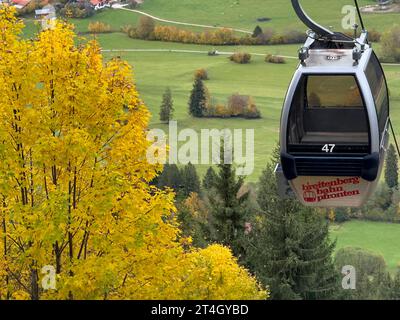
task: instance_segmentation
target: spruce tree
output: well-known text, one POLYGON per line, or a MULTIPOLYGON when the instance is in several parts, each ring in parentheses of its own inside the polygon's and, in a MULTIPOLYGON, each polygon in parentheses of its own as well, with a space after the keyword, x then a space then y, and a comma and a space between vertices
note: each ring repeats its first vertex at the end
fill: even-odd
POLYGON ((192 91, 191 92, 189 103, 189 114, 195 117, 203 117, 205 113, 206 109, 207 99, 207 90, 203 82, 200 78, 196 78, 194 82, 192 91))
POLYGON ((213 181, 213 187, 215 191, 209 198, 211 208, 212 226, 215 233, 213 236, 213 240, 230 247, 235 255, 239 257, 243 254, 242 237, 244 233, 245 220, 246 216, 246 203, 248 199, 248 192, 239 196, 239 191, 242 187, 244 183, 244 178, 236 176, 234 165, 224 163, 224 152, 221 152, 221 162, 218 166, 218 171, 213 181))
POLYGON ((391 298, 393 300, 400 300, 400 270, 398 270, 394 278, 392 283, 391 298))
POLYGON ((157 185, 159 188, 163 188, 168 187, 173 189, 177 192, 180 188, 182 184, 182 180, 181 173, 178 167, 174 164, 170 165, 171 164, 165 164, 164 167, 162 174, 158 177, 157 181, 157 185))
POLYGON ((169 123, 169 122, 172 118, 174 109, 173 106, 172 94, 170 88, 168 87, 163 95, 162 102, 160 108, 160 114, 159 112, 160 117, 160 121, 163 122, 169 123))
POLYGON ((214 167, 209 167, 203 179, 202 184, 204 189, 207 190, 211 190, 214 185, 215 177, 216 179, 216 174, 213 168, 214 167))
POLYGON ((395 148, 391 143, 388 149, 386 161, 385 176, 385 181, 388 187, 391 188, 397 188, 398 186, 398 160, 395 148))
POLYGON ((182 192, 185 197, 187 197, 193 192, 200 194, 200 180, 197 173, 195 166, 190 163, 184 167, 181 171, 182 183, 182 192))
POLYGON ((328 223, 320 216, 316 210, 304 207, 297 201, 293 199, 281 199, 278 194, 274 168, 279 159, 279 153, 277 149, 272 160, 260 176, 257 201, 263 213, 262 220, 257 228, 251 233, 246 252, 246 264, 264 284, 269 286, 273 299, 317 299, 332 298, 336 293, 339 286, 338 275, 333 263, 332 254, 336 244, 329 240, 328 223))
POLYGON ((260 26, 258 25, 257 25, 254 30, 252 36, 254 38, 256 38, 260 36, 263 32, 260 26))

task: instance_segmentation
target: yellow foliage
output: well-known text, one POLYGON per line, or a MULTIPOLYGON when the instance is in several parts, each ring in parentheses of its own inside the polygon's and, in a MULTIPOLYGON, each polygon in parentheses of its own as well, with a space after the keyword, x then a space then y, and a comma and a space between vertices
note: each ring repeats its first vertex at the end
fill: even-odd
POLYGON ((88 31, 92 33, 106 33, 111 32, 111 27, 110 25, 103 22, 97 21, 95 22, 93 22, 89 23, 88 27, 88 31))
POLYGON ((185 299, 189 298, 232 299, 264 299, 266 294, 246 271, 240 268, 228 250, 219 246, 213 246, 204 250, 182 249, 186 239, 180 239, 180 232, 174 217, 175 210, 172 192, 159 190, 149 184, 162 168, 146 162, 146 153, 149 143, 146 139, 149 112, 139 98, 133 80, 131 67, 124 61, 114 59, 104 64, 98 44, 92 41, 77 47, 71 26, 58 22, 53 29, 42 31, 34 41, 24 40, 18 36, 23 26, 15 17, 14 8, 0 7, 0 154, 0 242, 0 299, 185 299), (42 287, 43 266, 54 266, 56 273, 56 289, 42 287))

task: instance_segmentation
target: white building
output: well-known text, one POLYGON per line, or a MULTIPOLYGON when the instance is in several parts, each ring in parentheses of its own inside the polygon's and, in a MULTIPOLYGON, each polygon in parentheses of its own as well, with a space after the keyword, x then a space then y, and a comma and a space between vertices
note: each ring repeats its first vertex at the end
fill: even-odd
POLYGON ((55 23, 56 17, 56 11, 53 5, 47 5, 40 9, 35 10, 35 16, 41 23, 42 29, 45 30, 53 27, 55 23))

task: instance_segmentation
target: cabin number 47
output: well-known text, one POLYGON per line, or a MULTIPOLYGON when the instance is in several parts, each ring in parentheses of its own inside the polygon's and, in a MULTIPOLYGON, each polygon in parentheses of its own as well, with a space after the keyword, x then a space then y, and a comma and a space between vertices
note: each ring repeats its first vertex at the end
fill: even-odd
POLYGON ((325 144, 322 149, 322 151, 326 152, 327 153, 333 153, 334 150, 336 146, 335 144, 325 144))

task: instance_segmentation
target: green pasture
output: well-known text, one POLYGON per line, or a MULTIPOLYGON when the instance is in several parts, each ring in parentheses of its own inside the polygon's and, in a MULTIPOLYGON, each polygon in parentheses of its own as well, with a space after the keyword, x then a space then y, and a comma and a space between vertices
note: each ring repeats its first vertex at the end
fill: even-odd
POLYGON ((389 271, 395 272, 400 265, 400 252, 399 248, 400 238, 400 225, 398 224, 385 223, 362 221, 352 221, 337 225, 333 225, 331 228, 331 235, 332 239, 337 239, 336 251, 344 247, 357 247, 374 252, 383 256, 386 262, 389 271))

